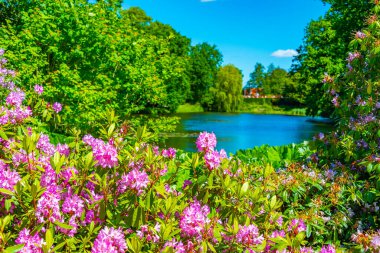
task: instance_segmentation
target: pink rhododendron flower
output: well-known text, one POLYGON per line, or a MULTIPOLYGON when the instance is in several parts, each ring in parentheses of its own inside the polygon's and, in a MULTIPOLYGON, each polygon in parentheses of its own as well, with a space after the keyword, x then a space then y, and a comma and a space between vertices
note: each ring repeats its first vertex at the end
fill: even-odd
POLYGON ((165 157, 170 158, 174 158, 176 155, 176 150, 174 148, 171 148, 167 149, 163 149, 162 152, 162 156, 165 157))
POLYGON ((288 231, 291 232, 291 231, 297 234, 303 231, 306 231, 306 226, 303 220, 301 219, 293 219, 289 225, 288 226, 288 231))
POLYGON ((93 247, 91 251, 93 253, 122 253, 126 252, 127 248, 127 246, 122 229, 121 228, 117 229, 112 228, 104 227, 99 233, 97 237, 94 242, 93 247))
POLYGON ((258 228, 254 225, 250 225, 248 226, 239 226, 239 230, 237 234, 236 235, 236 241, 239 243, 249 247, 249 246, 261 244, 262 243, 264 239, 263 235, 260 235, 259 232, 258 228))
POLYGON ((14 187, 17 183, 17 182, 21 180, 21 179, 17 171, 14 171, 8 168, 10 167, 2 161, 4 160, 0 160, 0 188, 3 188, 8 190, 14 192, 14 187))
POLYGON ((196 141, 196 145, 199 152, 207 152, 213 150, 216 146, 217 142, 216 137, 214 133, 202 132, 198 137, 196 141))
POLYGON ((358 52, 356 52, 352 53, 350 51, 347 59, 347 61, 350 63, 354 60, 361 57, 361 54, 358 52))
POLYGON ((24 247, 19 251, 17 252, 26 253, 41 253, 43 252, 42 248, 45 243, 44 240, 39 237, 38 232, 33 235, 30 234, 30 230, 26 228, 25 228, 19 232, 18 238, 14 241, 18 244, 24 244, 24 247))
POLYGON ((180 241, 177 241, 174 237, 171 241, 167 241, 164 246, 162 251, 163 251, 167 248, 172 248, 174 253, 186 253, 188 252, 184 244, 180 241))
POLYGON ((93 150, 94 159, 97 161, 97 165, 102 167, 105 168, 111 168, 118 165, 117 151, 115 147, 113 146, 112 142, 108 143, 104 143, 102 140, 98 139, 95 138, 90 135, 85 135, 83 138, 83 142, 91 146, 93 150))
POLYGON ((50 143, 49 135, 41 134, 37 143, 36 147, 42 151, 49 156, 55 155, 54 154, 56 150, 54 145, 50 143))
POLYGON ((210 213, 210 209, 207 205, 201 206, 200 202, 196 200, 185 208, 181 215, 179 225, 181 229, 182 234, 186 237, 196 237, 197 239, 201 239, 202 235, 205 231, 206 225, 210 223, 210 220, 206 216, 210 213))
POLYGON ((57 187, 51 186, 50 187, 46 189, 46 191, 42 194, 37 203, 36 217, 37 217, 38 222, 42 223, 48 220, 51 222, 59 221, 62 222, 62 216, 60 210, 60 205, 59 205, 61 198, 59 193, 57 187))
POLYGON ((25 98, 25 93, 23 91, 19 90, 15 91, 11 91, 8 95, 6 99, 7 106, 8 105, 13 106, 20 107, 22 103, 25 98))
POLYGON ((206 166, 209 170, 213 170, 220 166, 221 161, 221 158, 219 153, 217 152, 219 151, 208 151, 204 156, 204 158, 206 166))
POLYGON ((324 245, 321 249, 320 253, 335 253, 336 251, 334 246, 332 245, 324 245))
POLYGON ((56 102, 52 105, 54 106, 52 107, 55 112, 58 113, 62 110, 62 105, 60 103, 56 102))
POLYGON ((371 242, 371 247, 373 247, 373 249, 379 250, 380 248, 380 231, 378 234, 373 236, 371 242))
POLYGON ((44 90, 42 86, 36 84, 34 87, 34 91, 39 95, 41 95, 42 94, 44 90))
POLYGON ((123 175, 121 179, 118 183, 118 191, 119 193, 123 193, 127 190, 125 189, 130 189, 136 191, 138 196, 139 194, 140 196, 143 192, 143 191, 147 186, 149 182, 149 178, 145 171, 141 171, 137 169, 134 169, 127 174, 128 175, 123 175))
POLYGON ((364 39, 366 36, 366 34, 360 31, 357 31, 355 35, 355 38, 358 39, 364 39))
POLYGON ((64 144, 58 143, 56 147, 56 150, 62 155, 66 155, 64 156, 68 157, 70 153, 70 149, 68 145, 66 144, 64 144))

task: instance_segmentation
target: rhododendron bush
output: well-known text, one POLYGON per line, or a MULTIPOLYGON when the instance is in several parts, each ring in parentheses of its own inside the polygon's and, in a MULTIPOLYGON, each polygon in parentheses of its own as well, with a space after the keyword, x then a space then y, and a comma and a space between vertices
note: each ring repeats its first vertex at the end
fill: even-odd
POLYGON ((348 74, 343 77, 324 76, 327 92, 336 108, 335 114, 339 119, 337 130, 330 134, 317 134, 310 146, 300 145, 285 149, 263 147, 244 154, 259 155, 248 160, 243 153, 231 156, 216 148, 217 138, 213 133, 201 132, 195 144, 200 152, 188 153, 171 148, 162 149, 149 142, 151 135, 144 127, 133 129, 126 122, 122 122, 111 112, 104 113, 104 122, 108 122, 99 133, 88 134, 75 130, 60 143, 52 139, 54 133, 46 131, 47 125, 60 124, 61 104, 57 101, 45 102, 43 84, 36 84, 29 93, 17 87, 16 71, 6 69, 5 51, 0 49, 0 100, 0 251, 11 252, 323 252, 363 251, 375 252, 380 250, 379 210, 380 184, 379 123, 378 116, 380 112, 378 86, 380 64, 378 47, 380 24, 375 14, 370 17, 368 30, 358 32, 352 45, 356 49, 348 57, 348 74))

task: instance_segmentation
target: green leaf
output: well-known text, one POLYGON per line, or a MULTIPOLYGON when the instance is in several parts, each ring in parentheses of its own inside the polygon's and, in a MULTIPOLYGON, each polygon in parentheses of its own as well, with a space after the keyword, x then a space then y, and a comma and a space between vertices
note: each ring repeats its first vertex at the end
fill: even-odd
POLYGON ((58 252, 58 250, 62 248, 66 243, 66 241, 63 242, 59 244, 53 248, 52 252, 58 252))
POLYGON ((15 194, 11 191, 3 188, 0 188, 0 193, 1 193, 12 196, 15 194))
POLYGON ((50 249, 54 242, 53 234, 51 230, 49 228, 46 232, 45 236, 46 246, 47 249, 50 249))
POLYGON ((56 221, 55 223, 54 221, 54 224, 64 229, 71 230, 73 229, 73 227, 67 224, 59 222, 60 221, 56 221))
POLYGON ((276 205, 277 201, 276 195, 275 195, 271 198, 270 205, 271 210, 273 210, 276 205))
POLYGON ((17 245, 16 245, 9 247, 5 249, 5 253, 10 253, 19 252, 24 246, 24 244, 19 244, 17 245))
POLYGON ((246 182, 242 185, 240 193, 242 197, 248 190, 249 188, 249 182, 248 181, 246 182))
POLYGON ((0 130, 0 137, 5 140, 9 140, 6 134, 4 134, 6 133, 0 130))

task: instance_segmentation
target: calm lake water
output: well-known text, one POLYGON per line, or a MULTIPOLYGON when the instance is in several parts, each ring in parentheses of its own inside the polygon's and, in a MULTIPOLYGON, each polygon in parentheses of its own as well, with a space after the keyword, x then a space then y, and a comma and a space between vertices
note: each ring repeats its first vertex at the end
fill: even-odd
POLYGON ((332 130, 333 126, 321 122, 317 123, 312 117, 298 116, 270 115, 262 115, 243 113, 188 113, 176 115, 181 118, 180 124, 177 129, 177 132, 166 141, 166 147, 172 147, 188 151, 196 151, 195 141, 199 133, 203 131, 214 132, 217 138, 217 150, 223 148, 229 153, 234 153, 240 149, 246 149, 267 144, 275 146, 302 142, 305 140, 309 140, 317 133, 322 132, 326 133, 332 130))

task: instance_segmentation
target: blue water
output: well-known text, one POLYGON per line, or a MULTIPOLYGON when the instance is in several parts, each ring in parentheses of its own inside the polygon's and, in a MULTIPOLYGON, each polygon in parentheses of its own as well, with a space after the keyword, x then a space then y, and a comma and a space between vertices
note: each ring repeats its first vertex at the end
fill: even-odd
POLYGON ((166 146, 180 149, 188 151, 196 151, 195 141, 199 133, 203 131, 211 132, 215 132, 218 142, 217 149, 223 148, 229 153, 234 153, 240 149, 246 149, 267 144, 275 146, 302 142, 306 140, 310 140, 316 133, 322 132, 326 133, 332 130, 332 126, 320 122, 316 124, 315 119, 310 117, 298 116, 272 115, 261 115, 245 113, 188 113, 186 114, 177 114, 181 118, 180 123, 177 129, 177 134, 166 141, 166 146))

